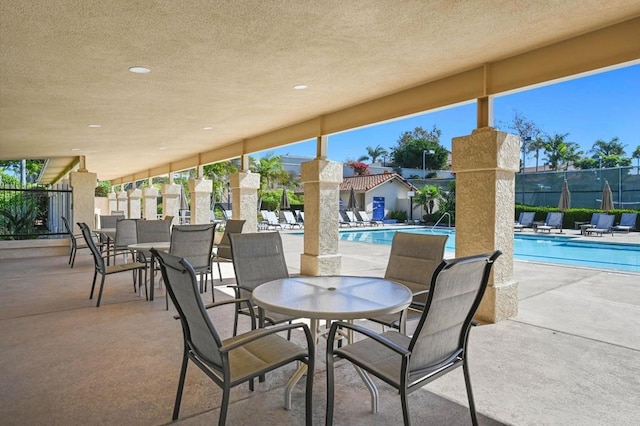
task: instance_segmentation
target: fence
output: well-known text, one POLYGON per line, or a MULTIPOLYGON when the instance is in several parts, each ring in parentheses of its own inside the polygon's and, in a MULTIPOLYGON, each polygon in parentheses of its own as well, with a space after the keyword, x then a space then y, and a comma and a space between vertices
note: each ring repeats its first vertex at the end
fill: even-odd
POLYGON ((0 186, 0 240, 10 240, 44 238, 62 238, 66 233, 60 216, 68 217, 72 224, 71 208, 72 191, 68 185, 44 186, 29 185, 23 186, 5 186, 0 186))

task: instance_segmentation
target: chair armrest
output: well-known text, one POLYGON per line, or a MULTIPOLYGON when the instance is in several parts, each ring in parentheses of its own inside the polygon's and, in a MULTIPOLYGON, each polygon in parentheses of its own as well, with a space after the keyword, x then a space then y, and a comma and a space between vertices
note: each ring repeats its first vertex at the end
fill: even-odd
POLYGON ((307 325, 302 323, 295 323, 293 324, 283 324, 283 325, 266 328, 262 328, 255 331, 246 336, 242 336, 229 345, 224 345, 218 349, 222 352, 228 352, 232 350, 264 337, 284 331, 293 330, 293 329, 302 328, 307 338, 307 343, 310 357, 314 355, 314 347, 310 331, 307 325))
MULTIPOLYGON (((255 313, 249 299, 244 298, 242 299, 231 299, 217 302, 208 304, 204 306, 207 310, 230 304, 238 304, 246 303, 251 313, 252 321, 252 329, 255 329, 255 313)), ((180 315, 174 315, 174 319, 180 319, 180 315)))
POLYGON ((345 328, 350 329, 366 336, 372 339, 403 356, 408 356, 411 352, 405 348, 398 345, 394 342, 367 328, 357 325, 339 321, 333 323, 329 333, 327 347, 329 348, 333 348, 333 343, 335 339, 335 335, 338 328, 345 328))

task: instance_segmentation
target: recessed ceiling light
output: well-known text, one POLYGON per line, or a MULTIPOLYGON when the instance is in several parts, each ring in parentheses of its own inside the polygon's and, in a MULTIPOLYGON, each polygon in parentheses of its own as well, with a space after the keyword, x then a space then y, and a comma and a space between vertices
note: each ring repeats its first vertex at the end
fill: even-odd
POLYGON ((71 151, 80 151, 80 148, 72 148, 71 151))
POLYGON ((206 126, 208 127, 203 127, 203 130, 212 130, 213 128, 214 127, 206 126))
POLYGON ((160 147, 157 149, 161 150, 165 150, 168 148, 164 147, 160 147))
POLYGON ((150 69, 149 69, 145 67, 138 66, 134 66, 129 68, 129 71, 133 73, 141 74, 145 74, 150 72, 150 69))
POLYGON ((90 128, 101 128, 101 125, 99 124, 91 124, 87 126, 90 128))
POLYGON ((308 88, 308 85, 302 84, 298 84, 293 86, 293 89, 298 90, 303 90, 308 88))

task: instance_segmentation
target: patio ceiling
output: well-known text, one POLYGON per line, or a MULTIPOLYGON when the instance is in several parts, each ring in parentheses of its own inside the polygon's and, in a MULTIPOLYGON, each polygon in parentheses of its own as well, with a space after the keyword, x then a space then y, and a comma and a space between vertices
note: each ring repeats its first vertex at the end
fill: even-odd
MULTIPOLYGON (((71 165, 84 155, 88 171, 97 173, 99 179, 126 182, 215 161, 405 115, 640 59, 640 2, 632 0, 498 1, 413 1, 379 0, 346 2, 341 0, 221 1, 190 0, 173 1, 3 0, 0 6, 0 159, 44 158, 71 165), (150 68, 149 74, 133 74, 127 70, 134 65, 150 68), (308 84, 307 90, 293 90, 295 84, 308 84)), ((44 175, 45 182, 59 179, 60 171, 44 175)))

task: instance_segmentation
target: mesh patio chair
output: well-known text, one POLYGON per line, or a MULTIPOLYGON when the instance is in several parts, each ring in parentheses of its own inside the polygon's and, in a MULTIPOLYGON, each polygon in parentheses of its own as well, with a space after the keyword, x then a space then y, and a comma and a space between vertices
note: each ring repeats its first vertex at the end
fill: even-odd
MULTIPOLYGON (((236 292, 236 298, 250 298, 253 290, 259 285, 272 280, 290 278, 284 255, 281 238, 279 232, 267 232, 264 233, 233 234, 229 235, 237 286, 231 286, 236 292)), ((278 313, 266 311, 259 309, 261 322, 265 322, 273 325, 292 321, 294 318, 278 313)), ((239 315, 250 315, 247 309, 237 307, 234 319, 234 336, 237 332, 239 315)))
POLYGON ((215 233, 216 224, 202 224, 200 225, 176 225, 172 228, 169 253, 175 256, 187 259, 192 267, 200 276, 200 292, 203 292, 209 276, 212 272, 212 254, 213 240, 215 233))
MULTIPOLYGON (((199 294, 196 273, 187 260, 154 250, 154 255, 158 257, 168 292, 177 310, 182 327, 184 348, 179 380, 172 418, 177 421, 179 412, 189 359, 222 389, 222 399, 218 424, 225 425, 231 388, 247 381, 252 391, 255 378, 293 362, 300 362, 294 376, 299 377, 306 371, 305 421, 308 426, 312 423, 312 400, 315 350, 309 329, 305 324, 283 325, 266 329, 255 329, 255 318, 253 318, 251 331, 238 336, 223 340, 220 336, 213 316, 208 315, 207 310, 230 304, 246 304, 250 310, 249 299, 234 299, 212 304, 205 307, 199 294), (302 328, 306 337, 306 349, 284 339, 275 333, 302 328)), ((289 408, 291 390, 288 385, 285 394, 285 408, 289 408)))
MULTIPOLYGON (((171 228, 172 220, 141 220, 137 222, 136 230, 137 234, 137 243, 170 242, 171 234, 171 228)), ((137 250, 137 260, 147 265, 148 274, 153 274, 157 271, 150 269, 152 256, 150 250, 137 250)))
POLYGON ((535 215, 535 212, 521 212, 518 220, 514 225, 514 230, 521 231, 526 227, 532 227, 535 215))
POLYGON ((611 233, 613 236, 613 226, 615 218, 615 215, 601 214, 598 219, 596 226, 592 228, 587 228, 585 231, 585 235, 590 236, 593 234, 597 234, 602 237, 606 233, 611 233))
POLYGON ((90 299, 93 299, 94 290, 98 273, 101 275, 101 280, 96 307, 100 306, 106 276, 117 273, 131 271, 134 279, 134 292, 136 288, 135 283, 136 272, 140 275, 142 271, 145 271, 144 282, 140 277, 145 286, 145 293, 148 299, 148 291, 146 283, 146 265, 139 262, 133 262, 121 264, 108 265, 105 261, 105 258, 117 256, 113 254, 102 255, 95 244, 93 240, 91 231, 85 223, 78 223, 87 245, 90 249, 94 258, 95 268, 91 290, 90 299))
MULTIPOLYGON (((220 263, 232 263, 232 255, 230 245, 229 235, 232 234, 241 233, 245 224, 245 220, 235 220, 231 219, 226 221, 224 232, 220 243, 215 246, 216 249, 211 262, 216 262, 219 273, 219 280, 222 281, 222 277, 220 263)), ((215 298, 213 286, 213 278, 212 280, 212 302, 215 302, 215 298)))
POLYGON ((77 251, 81 249, 87 249, 89 248, 84 241, 82 233, 80 234, 74 234, 70 227, 67 219, 63 216, 61 216, 65 229, 69 237, 70 241, 70 252, 68 264, 73 268, 77 251), (82 238, 81 242, 78 241, 78 238, 82 238))
MULTIPOLYGON (((133 252, 129 249, 128 245, 137 243, 137 219, 117 219, 115 229, 116 229, 115 238, 113 244, 113 250, 114 254, 122 254, 125 262, 128 261, 128 255, 133 256, 133 252)), ((114 255, 114 264, 116 259, 114 255)))
POLYGON ((635 228, 637 217, 637 213, 622 213, 621 218, 619 224, 613 227, 613 232, 624 232, 628 233, 633 230, 635 230, 635 228))
POLYGON ((402 313, 392 314, 368 319, 384 326, 399 329, 403 334, 407 332, 403 325, 408 321, 416 320, 421 317, 433 273, 441 262, 443 258, 447 235, 431 235, 396 232, 393 239, 391 250, 384 278, 403 284, 414 293, 414 299, 406 314, 406 320, 402 321, 402 313))
POLYGON ((336 359, 344 359, 353 363, 372 393, 372 411, 377 412, 377 393, 368 374, 372 374, 400 391, 404 425, 411 425, 407 394, 461 366, 463 369, 472 423, 478 425, 471 385, 467 354, 468 336, 473 317, 484 295, 492 265, 501 253, 497 251, 492 253, 442 261, 433 275, 426 304, 416 331, 411 338, 395 331, 379 334, 360 326, 338 321, 332 325, 327 344, 327 391, 326 424, 331 425, 333 421, 334 399, 334 363, 336 359), (339 348, 334 348, 337 330, 352 330, 367 337, 352 344, 339 348))

